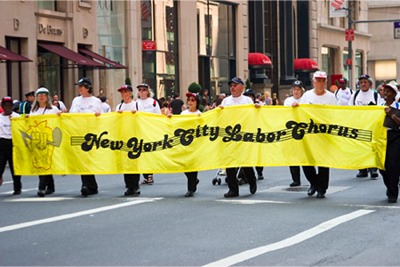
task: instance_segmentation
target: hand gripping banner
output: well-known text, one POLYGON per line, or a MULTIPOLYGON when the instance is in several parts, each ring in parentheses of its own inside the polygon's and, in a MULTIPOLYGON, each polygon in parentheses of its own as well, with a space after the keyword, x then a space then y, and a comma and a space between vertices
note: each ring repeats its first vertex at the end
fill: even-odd
POLYGON ((77 114, 43 115, 12 119, 13 156, 15 172, 19 175, 58 174, 105 174, 128 173, 167 173, 197 171, 229 167, 248 166, 286 166, 307 165, 349 169, 358 169, 372 167, 384 168, 386 148, 386 129, 383 125, 385 114, 383 107, 357 107, 302 105, 298 107, 268 106, 257 108, 251 105, 218 108, 198 115, 177 115, 170 118, 160 115, 141 112, 107 113, 97 117, 93 114, 77 114))

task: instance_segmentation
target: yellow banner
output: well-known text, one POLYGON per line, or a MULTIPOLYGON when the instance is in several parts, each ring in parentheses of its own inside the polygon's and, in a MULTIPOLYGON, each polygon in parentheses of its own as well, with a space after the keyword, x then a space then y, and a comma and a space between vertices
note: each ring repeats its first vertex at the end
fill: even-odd
POLYGON ((386 145, 386 129, 383 125, 385 114, 382 107, 354 107, 303 105, 299 107, 267 106, 256 108, 252 105, 218 108, 198 115, 180 115, 169 117, 147 113, 106 113, 97 117, 92 114, 77 114, 43 115, 12 119, 13 153, 15 173, 21 175, 48 174, 103 174, 126 173, 169 173, 243 166, 283 166, 310 165, 349 169, 373 167, 384 168, 386 145))

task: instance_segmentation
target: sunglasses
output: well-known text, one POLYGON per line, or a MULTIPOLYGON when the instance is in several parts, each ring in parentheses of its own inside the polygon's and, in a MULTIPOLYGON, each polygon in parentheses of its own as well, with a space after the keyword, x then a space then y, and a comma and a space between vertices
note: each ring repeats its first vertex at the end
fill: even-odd
POLYGON ((139 88, 138 91, 147 91, 149 89, 145 88, 139 88))
POLYGON ((196 99, 192 98, 190 98, 186 101, 191 102, 196 102, 196 99))

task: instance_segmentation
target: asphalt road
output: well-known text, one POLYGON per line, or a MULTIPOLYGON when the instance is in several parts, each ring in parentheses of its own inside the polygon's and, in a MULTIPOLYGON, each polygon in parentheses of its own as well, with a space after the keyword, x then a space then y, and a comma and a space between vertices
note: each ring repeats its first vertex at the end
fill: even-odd
POLYGON ((80 176, 55 176, 56 193, 41 199, 36 196, 38 177, 23 177, 23 194, 12 197, 12 184, 10 174, 6 171, 4 184, 0 188, 0 265, 19 266, 83 266, 227 266, 231 265, 254 266, 400 266, 399 246, 400 228, 399 204, 388 204, 382 179, 355 178, 356 171, 332 169, 330 187, 324 200, 306 196, 308 184, 302 173, 302 186, 292 191, 288 186, 291 181, 288 167, 266 167, 264 171, 265 180, 258 180, 258 192, 254 195, 250 195, 248 185, 240 186, 240 198, 224 199, 223 195, 227 190, 226 184, 213 186, 211 182, 216 174, 215 170, 199 173, 200 184, 194 198, 183 197, 186 191, 186 179, 183 173, 155 175, 155 185, 142 185, 140 198, 123 197, 124 188, 122 175, 97 175, 100 193, 83 199, 80 195, 80 176))

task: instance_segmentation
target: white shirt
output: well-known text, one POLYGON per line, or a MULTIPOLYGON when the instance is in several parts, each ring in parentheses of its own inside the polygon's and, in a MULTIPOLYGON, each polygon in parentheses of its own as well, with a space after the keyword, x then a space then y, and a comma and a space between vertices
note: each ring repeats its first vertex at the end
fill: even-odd
POLYGON ((86 97, 79 96, 74 98, 72 103, 71 106, 70 113, 94 113, 98 112, 101 113, 103 112, 101 103, 102 103, 100 99, 94 96, 86 97))
POLYGON ((253 102, 252 98, 242 95, 241 95, 238 97, 233 97, 232 95, 223 99, 221 106, 229 106, 247 104, 253 104, 253 102))
POLYGON ((120 111, 118 110, 125 111, 131 111, 136 110, 136 101, 133 101, 133 99, 130 103, 126 103, 124 102, 119 104, 115 107, 115 111, 120 111))
POLYGON ((319 95, 315 94, 315 89, 311 89, 311 90, 305 92, 302 97, 300 103, 305 104, 311 104, 330 105, 336 105, 336 99, 333 93, 330 92, 325 89, 325 93, 323 95, 319 95))
POLYGON ((40 115, 47 114, 56 114, 60 112, 61 112, 57 107, 52 105, 51 108, 52 109, 44 108, 40 108, 40 107, 35 111, 32 110, 34 109, 31 109, 30 114, 30 116, 40 115))
MULTIPOLYGON (((355 92, 351 97, 348 103, 349 106, 364 106, 369 105, 372 101, 372 103, 377 104, 375 100, 374 94, 375 94, 373 90, 369 89, 369 90, 365 92, 361 90, 360 89, 358 93, 355 92), (354 97, 356 94, 356 98, 354 102, 354 97)), ((377 101, 379 104, 379 93, 378 96, 378 101, 377 101)))
POLYGON ((144 100, 143 100, 139 98, 139 99, 136 100, 137 106, 137 111, 144 112, 148 112, 157 114, 161 114, 161 111, 158 102, 152 98, 148 98, 144 100))
MULTIPOLYGON (((11 123, 10 116, 2 114, 0 114, 0 138, 9 139, 11 140, 12 139, 11 128, 11 123)), ((16 118, 20 117, 20 114, 13 112, 12 111, 11 117, 16 118)))
POLYGON ((301 99, 302 98, 296 99, 293 97, 295 96, 290 96, 292 97, 289 97, 284 100, 284 104, 282 105, 287 106, 292 106, 293 103, 300 103, 301 99))
POLYGON ((67 111, 67 109, 64 103, 63 102, 63 101, 58 100, 59 106, 60 104, 60 108, 63 112, 67 111))
POLYGON ((102 107, 103 113, 111 112, 111 108, 109 104, 105 102, 103 102, 101 103, 102 107))
POLYGON ((197 110, 194 112, 189 111, 189 109, 185 109, 187 110, 184 110, 179 114, 183 115, 196 114, 200 114, 203 113, 199 110, 197 110))
POLYGON ((344 89, 339 88, 335 93, 335 96, 337 100, 337 105, 347 106, 352 95, 352 91, 348 87, 344 89))

